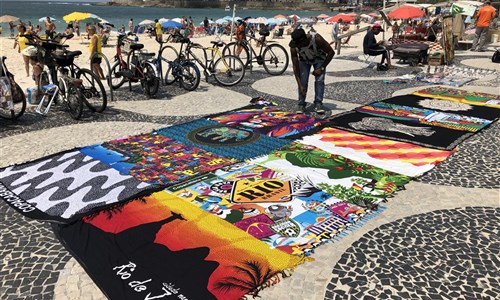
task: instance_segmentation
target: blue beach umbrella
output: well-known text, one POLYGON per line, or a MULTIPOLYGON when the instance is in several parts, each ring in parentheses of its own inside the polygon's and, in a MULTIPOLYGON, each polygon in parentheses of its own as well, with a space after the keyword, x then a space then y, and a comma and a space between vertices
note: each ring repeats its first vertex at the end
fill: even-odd
POLYGON ((161 24, 162 27, 167 29, 176 28, 181 28, 183 24, 170 20, 162 23, 161 24))
MULTIPOLYGON (((42 17, 37 21, 42 22, 44 22, 45 21, 47 17, 42 17)), ((50 17, 51 21, 56 21, 56 19, 52 17, 50 17)))
POLYGON ((226 16, 222 18, 222 19, 230 21, 232 18, 232 16, 226 16))
POLYGON ((217 24, 227 24, 228 22, 228 20, 222 19, 218 19, 214 22, 217 24))
POLYGON ((271 18, 267 19, 264 23, 264 24, 269 25, 274 25, 278 24, 278 20, 273 18, 271 18))

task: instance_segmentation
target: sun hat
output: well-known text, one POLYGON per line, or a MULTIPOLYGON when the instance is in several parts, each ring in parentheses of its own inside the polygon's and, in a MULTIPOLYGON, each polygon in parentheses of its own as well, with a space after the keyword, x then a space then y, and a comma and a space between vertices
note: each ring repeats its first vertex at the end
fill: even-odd
POLYGON ((28 46, 28 47, 22 50, 21 53, 22 54, 29 57, 37 56, 37 48, 34 46, 28 46))

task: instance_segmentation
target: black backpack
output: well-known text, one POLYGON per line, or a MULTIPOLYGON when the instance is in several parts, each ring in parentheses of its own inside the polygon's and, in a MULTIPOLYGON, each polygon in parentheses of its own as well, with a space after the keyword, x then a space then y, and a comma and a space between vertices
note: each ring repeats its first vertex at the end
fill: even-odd
POLYGON ((492 62, 496 63, 500 63, 500 49, 496 49, 496 50, 492 57, 492 62))

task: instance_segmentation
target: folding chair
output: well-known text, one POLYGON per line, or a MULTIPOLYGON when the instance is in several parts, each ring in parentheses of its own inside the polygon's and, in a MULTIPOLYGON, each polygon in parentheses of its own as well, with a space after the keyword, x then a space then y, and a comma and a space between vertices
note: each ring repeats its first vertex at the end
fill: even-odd
POLYGON ((368 64, 367 67, 370 68, 372 67, 377 64, 374 61, 376 57, 376 56, 371 55, 364 53, 363 52, 364 60, 365 58, 364 63, 366 63, 368 64))

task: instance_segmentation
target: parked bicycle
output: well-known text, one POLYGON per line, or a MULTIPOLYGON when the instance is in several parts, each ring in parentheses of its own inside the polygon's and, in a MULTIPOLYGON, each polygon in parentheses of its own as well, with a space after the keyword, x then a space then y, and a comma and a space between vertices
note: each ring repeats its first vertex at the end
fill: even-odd
POLYGON ((266 34, 262 34, 260 39, 257 39, 253 36, 248 37, 246 40, 227 43, 223 50, 223 55, 233 55, 239 57, 244 63, 245 67, 249 66, 253 68, 253 62, 263 66, 267 73, 271 75, 281 75, 287 69, 289 62, 289 57, 285 48, 277 43, 271 41, 267 41, 265 37, 269 36, 269 32, 266 34), (258 54, 252 45, 252 40, 257 44, 261 45, 258 54))
MULTIPOLYGON (((154 97, 159 89, 159 76, 158 76, 155 64, 153 64, 152 59, 155 55, 154 53, 148 53, 140 51, 144 48, 144 44, 135 43, 127 38, 127 34, 119 34, 116 50, 115 62, 111 68, 111 74, 112 88, 117 89, 123 85, 125 81, 129 81, 129 90, 131 90, 131 84, 134 82, 139 82, 145 93, 149 97, 154 97), (123 57, 123 53, 128 54, 126 60, 123 57)), ((129 33, 128 35, 134 35, 129 33)))
POLYGON ((4 80, 4 83, 0 82, 2 84, 2 88, 0 90, 9 89, 11 99, 4 102, 0 103, 0 117, 2 118, 15 120, 23 115, 26 109, 27 103, 25 95, 22 89, 14 80, 14 75, 8 71, 7 67, 5 63, 6 57, 2 56, 0 59, 1 68, 0 69, 0 80, 4 80))
POLYGON ((74 59, 83 53, 80 51, 69 51, 64 43, 65 40, 72 37, 73 35, 68 35, 58 34, 53 39, 43 40, 33 35, 23 35, 28 38, 28 45, 37 46, 38 60, 44 64, 44 68, 37 83, 38 91, 43 94, 51 92, 52 88, 51 84, 58 86, 58 98, 51 97, 50 103, 46 103, 46 109, 42 111, 40 106, 37 112, 46 115, 54 100, 59 99, 67 104, 71 116, 75 119, 79 119, 83 112, 83 103, 93 112, 103 112, 107 106, 107 95, 103 85, 98 76, 88 69, 79 67, 74 63, 74 59))
MULTIPOLYGON (((164 84, 166 84, 164 75, 168 69, 170 63, 174 61, 179 55, 178 51, 174 47, 169 45, 164 45, 171 40, 171 36, 165 41, 160 41, 156 40, 159 44, 158 51, 156 57, 152 61, 155 66, 160 77, 160 81, 164 84)), ((155 37, 157 33, 154 33, 154 27, 153 30, 152 28, 155 37)))
MULTIPOLYGON (((168 62, 168 67, 165 73, 164 78, 164 84, 169 85, 179 81, 179 85, 186 90, 191 91, 195 90, 199 86, 200 80, 201 75, 199 69, 196 64, 187 59, 184 48, 184 45, 190 43, 190 40, 181 36, 174 36, 181 44, 180 50, 176 59, 168 62)), ((173 35, 168 38, 171 39, 173 35)))
POLYGON ((203 70, 207 83, 208 81, 208 77, 213 77, 220 84, 224 86, 233 86, 241 82, 245 74, 245 68, 241 59, 233 55, 223 55, 219 47, 223 47, 225 44, 220 41, 211 41, 213 47, 204 47, 199 44, 188 41, 187 46, 184 51, 185 57, 189 60, 195 60, 203 70), (199 49, 203 51, 203 59, 200 59, 192 49, 199 49))

